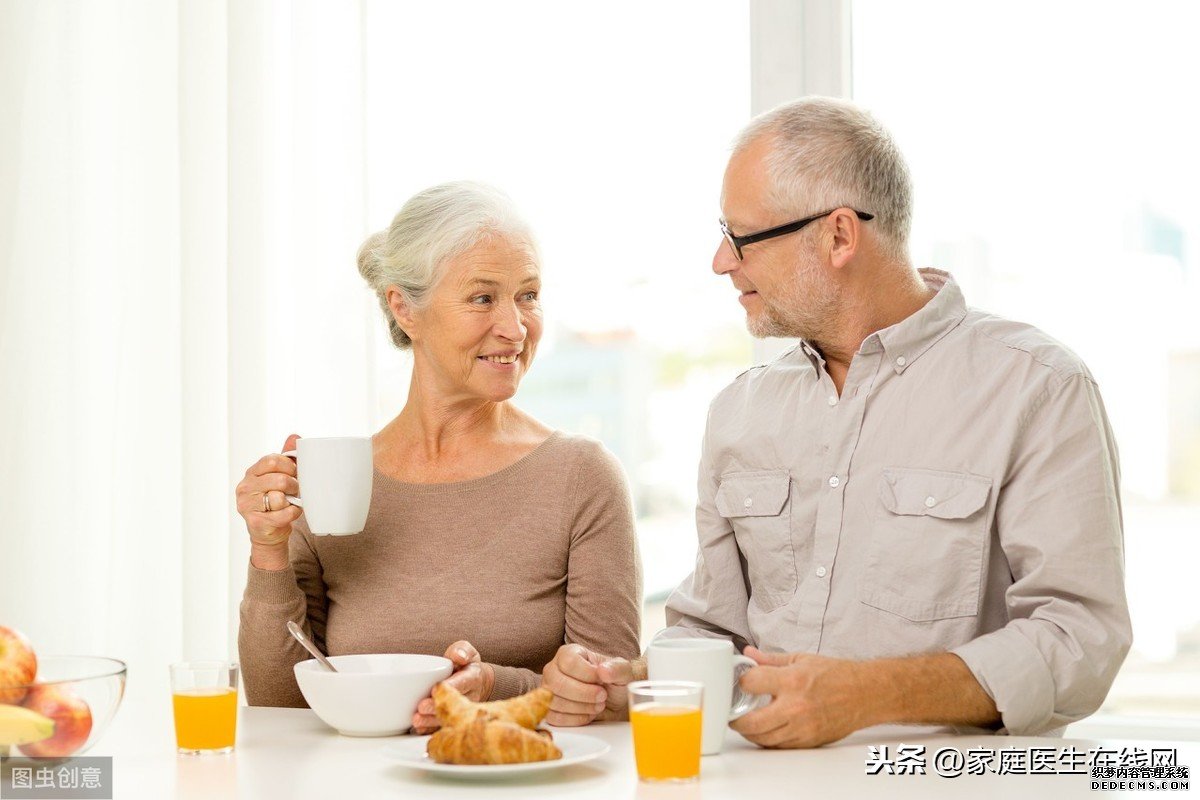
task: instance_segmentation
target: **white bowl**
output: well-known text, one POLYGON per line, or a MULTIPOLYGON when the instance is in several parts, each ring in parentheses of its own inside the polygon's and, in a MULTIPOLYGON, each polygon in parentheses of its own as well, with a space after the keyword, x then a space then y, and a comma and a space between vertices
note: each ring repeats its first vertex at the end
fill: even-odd
POLYGON ((329 657, 330 661, 339 672, 329 672, 313 658, 296 664, 294 670, 300 690, 312 709, 321 719, 344 735, 366 737, 397 735, 407 731, 419 701, 429 695, 433 686, 451 675, 452 663, 444 657, 406 654, 364 654, 329 657))

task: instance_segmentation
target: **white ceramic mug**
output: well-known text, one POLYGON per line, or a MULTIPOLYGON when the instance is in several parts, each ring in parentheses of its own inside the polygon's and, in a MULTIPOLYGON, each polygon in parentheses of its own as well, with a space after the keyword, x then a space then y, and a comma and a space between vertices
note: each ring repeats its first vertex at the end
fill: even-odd
POLYGON ((737 681, 745 671, 758 665, 752 659, 735 653, 732 642, 726 639, 704 638, 668 638, 654 641, 648 649, 648 670, 650 680, 676 680, 701 682, 704 686, 702 717, 702 754, 708 755, 721 753, 726 726, 731 721, 770 702, 770 696, 746 694, 737 685, 737 681))
POLYGON ((373 481, 373 446, 369 437, 300 438, 296 449, 283 454, 297 458, 298 480, 302 497, 286 496, 292 504, 302 506, 308 526, 314 535, 347 535, 362 532, 369 512, 373 481))

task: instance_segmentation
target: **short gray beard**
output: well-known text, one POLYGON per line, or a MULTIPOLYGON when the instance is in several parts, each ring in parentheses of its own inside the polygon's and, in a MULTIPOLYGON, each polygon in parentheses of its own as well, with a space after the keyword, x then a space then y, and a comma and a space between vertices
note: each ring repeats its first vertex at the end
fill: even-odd
POLYGON ((747 324, 750 334, 756 337, 801 338, 814 343, 828 341, 844 304, 836 286, 820 279, 817 268, 812 261, 807 261, 795 270, 788 281, 782 285, 779 300, 770 302, 763 298, 763 314, 747 317, 747 324))

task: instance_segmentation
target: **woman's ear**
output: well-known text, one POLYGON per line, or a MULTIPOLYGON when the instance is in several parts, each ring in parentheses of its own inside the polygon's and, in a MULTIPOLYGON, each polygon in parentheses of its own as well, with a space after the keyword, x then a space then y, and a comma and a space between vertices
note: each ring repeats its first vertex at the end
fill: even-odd
POLYGON ((410 339, 415 339, 416 323, 411 305, 397 286, 393 285, 386 289, 385 296, 390 310, 394 319, 399 326, 410 339))

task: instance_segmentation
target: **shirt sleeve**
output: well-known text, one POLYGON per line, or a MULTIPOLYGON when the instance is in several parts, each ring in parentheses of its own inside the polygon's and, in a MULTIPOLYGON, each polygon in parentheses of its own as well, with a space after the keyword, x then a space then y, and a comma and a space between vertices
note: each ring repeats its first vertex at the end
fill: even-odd
POLYGON ((731 638, 739 651, 754 643, 748 620, 749 587, 745 561, 737 544, 731 524, 717 511, 716 498, 719 479, 712 461, 712 413, 710 409, 699 465, 696 522, 698 545, 694 571, 669 595, 665 612, 668 627, 657 634, 655 638, 672 638, 686 636, 703 636, 731 638))
POLYGON ((570 532, 564 633, 565 643, 577 643, 593 651, 613 656, 632 658, 640 654, 642 571, 636 536, 631 497, 621 466, 615 457, 600 445, 581 458, 575 478, 574 501, 570 505, 573 515, 568 523, 570 532))
POLYGON ((1123 528, 1119 492, 1119 466, 1115 443, 1096 384, 1085 374, 1074 374, 1052 385, 1032 408, 1016 444, 1012 466, 997 499, 996 532, 1014 579, 1006 594, 1008 624, 954 649, 998 706, 1006 732, 1016 735, 1035 735, 1086 717, 1101 705, 1130 646, 1133 637, 1124 586, 1123 528))
POLYGON ((298 687, 293 670, 294 665, 311 657, 286 629, 288 620, 296 622, 321 650, 325 651, 326 594, 320 563, 313 547, 298 525, 289 538, 289 566, 281 570, 262 570, 250 565, 240 612, 238 643, 240 666, 248 705, 298 707, 309 707, 298 687))

